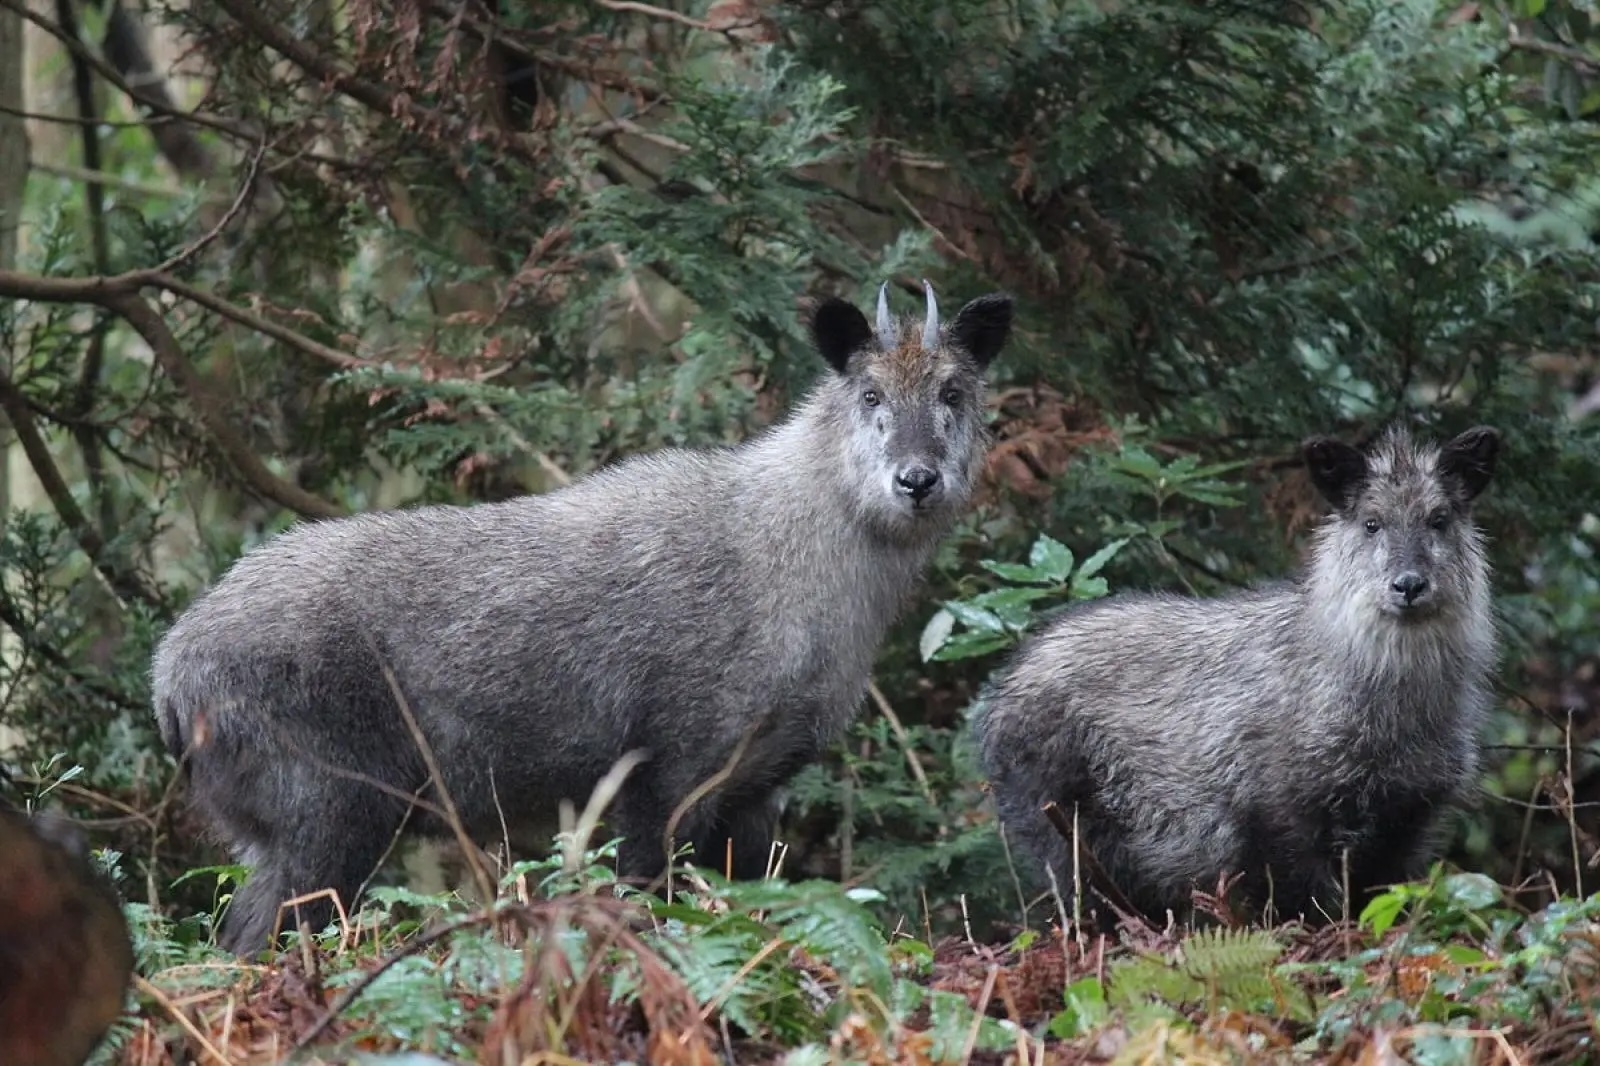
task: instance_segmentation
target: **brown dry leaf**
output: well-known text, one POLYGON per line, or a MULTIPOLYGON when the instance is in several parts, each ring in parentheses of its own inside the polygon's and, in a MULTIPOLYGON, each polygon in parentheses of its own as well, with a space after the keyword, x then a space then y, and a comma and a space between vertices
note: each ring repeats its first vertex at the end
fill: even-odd
POLYGON ((1396 978, 1401 997, 1408 1001, 1420 998, 1428 989, 1435 973, 1443 972, 1448 974, 1457 972, 1458 968, 1449 958, 1441 953, 1435 952, 1426 954, 1407 956, 1401 959, 1397 967, 1396 978))
MULTIPOLYGON (((850 1061, 863 1063, 867 1066, 900 1066, 890 1050, 864 1016, 853 1012, 836 1030, 830 1042, 834 1061, 850 1061)), ((907 1045, 912 1058, 899 1060, 914 1066, 923 1066, 927 1062, 925 1050, 931 1041, 925 1039, 920 1043, 907 1045)))
POLYGON ((708 8, 704 21, 709 29, 726 34, 736 40, 754 43, 770 43, 777 39, 777 31, 770 19, 766 18, 753 0, 717 0, 708 8))
POLYGON ((1157 1021, 1131 1037, 1112 1061, 1112 1066, 1170 1066, 1175 1063, 1181 1063, 1185 1066, 1233 1066, 1233 1059, 1228 1053, 1205 1042, 1197 1034, 1164 1021, 1157 1021))
POLYGON ((1293 1042, 1271 1018, 1238 1011, 1224 1010, 1207 1018, 1202 1027, 1203 1033, 1224 1035, 1235 1038, 1240 1047, 1250 1047, 1250 1037, 1268 1047, 1284 1049, 1292 1047, 1293 1042))
POLYGON ((1065 471, 1078 451, 1090 444, 1113 441, 1114 435, 1091 407, 1068 399, 1049 387, 1009 389, 998 396, 997 438, 988 455, 985 482, 986 496, 998 485, 1035 498, 1046 498, 1052 490, 1050 481, 1065 471))
POLYGON ((1008 970, 1007 977, 1017 1012, 1025 1019, 1047 1018, 1060 1008, 1063 988, 1066 984, 1066 962, 1060 941, 1032 946, 1023 952, 1012 969, 1008 970))

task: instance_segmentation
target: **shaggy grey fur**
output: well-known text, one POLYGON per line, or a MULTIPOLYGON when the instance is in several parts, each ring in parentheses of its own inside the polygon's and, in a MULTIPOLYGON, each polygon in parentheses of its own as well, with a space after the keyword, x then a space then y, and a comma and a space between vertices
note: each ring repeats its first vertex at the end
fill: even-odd
MULTIPOLYGON (((556 492, 472 507, 434 506, 300 525, 244 556, 172 626, 153 658, 154 705, 168 749, 187 753, 192 799, 253 874, 231 904, 219 940, 237 953, 263 948, 283 898, 332 886, 349 907, 399 828, 427 770, 379 667, 388 664, 423 730, 469 833, 482 842, 508 837, 518 849, 547 846, 560 800, 583 804, 600 777, 629 750, 646 752, 607 814, 623 842, 619 873, 647 881, 665 869, 664 832, 673 809, 748 741, 735 773, 681 821, 676 834, 717 870, 731 839, 736 877, 765 871, 781 785, 823 752, 858 712, 882 636, 913 595, 936 545, 968 503, 986 454, 984 370, 1009 337, 1012 301, 996 293, 968 303, 928 349, 913 341, 883 349, 859 308, 831 298, 813 312, 812 338, 831 369, 785 421, 737 447, 659 451, 615 464, 556 492)), ((439 835, 441 820, 416 809, 406 831, 439 835)), ((304 907, 305 925, 321 929, 331 912, 321 903, 304 907)))
POLYGON ((1285 916, 1339 915, 1347 862, 1351 893, 1422 875, 1444 842, 1454 810, 1472 799, 1478 765, 1479 730, 1489 706, 1497 653, 1487 561, 1470 507, 1492 477, 1500 435, 1482 426, 1459 435, 1440 450, 1393 428, 1367 454, 1326 437, 1309 440, 1303 450, 1314 483, 1334 509, 1315 533, 1308 570, 1294 580, 1211 600, 1160 594, 1120 595, 1065 610, 1025 644, 983 692, 972 726, 1005 830, 1070 894, 1073 885, 1071 847, 1040 812, 1052 800, 1070 817, 1077 805, 1080 836, 1127 899, 1150 917, 1186 912, 1193 888, 1214 893, 1222 874, 1241 873, 1242 900, 1285 916))

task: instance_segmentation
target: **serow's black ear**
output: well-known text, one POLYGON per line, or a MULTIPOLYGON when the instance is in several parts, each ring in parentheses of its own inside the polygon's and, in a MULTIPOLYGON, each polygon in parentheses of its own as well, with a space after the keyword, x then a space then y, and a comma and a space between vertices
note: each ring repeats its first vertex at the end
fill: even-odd
POLYGON ((1440 477, 1463 502, 1472 502, 1486 489, 1493 475, 1501 443, 1500 433, 1491 426, 1476 426, 1456 436, 1442 449, 1437 467, 1440 477))
POLYGON ((1013 315, 1013 302, 1011 297, 1003 293, 993 293, 976 298, 961 308, 950 326, 949 335, 954 342, 970 354, 980 366, 986 368, 1008 341, 1013 315))
POLYGON ((1368 474, 1366 458, 1360 450, 1334 438, 1318 436, 1306 440, 1302 445, 1302 454, 1314 486, 1335 509, 1344 510, 1355 500, 1368 474))
POLYGON ((850 302, 836 297, 824 299, 816 308, 811 319, 811 333, 817 350, 835 372, 844 374, 851 356, 871 342, 872 336, 868 321, 862 312, 850 302))

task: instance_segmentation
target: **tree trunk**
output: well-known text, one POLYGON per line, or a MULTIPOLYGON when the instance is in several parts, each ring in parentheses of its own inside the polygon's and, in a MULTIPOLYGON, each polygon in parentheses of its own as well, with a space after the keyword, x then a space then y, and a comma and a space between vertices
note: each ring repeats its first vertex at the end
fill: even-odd
MULTIPOLYGON (((29 164, 29 146, 25 121, 20 115, 24 101, 24 25, 21 16, 7 8, 0 8, 0 270, 15 269, 19 243, 19 222, 29 164)), ((10 454, 13 442, 9 422, 0 415, 0 535, 5 531, 11 504, 10 454)), ((0 657, 8 657, 15 653, 15 636, 0 630, 0 657)), ((0 723, 0 754, 14 745, 18 738, 0 723)))

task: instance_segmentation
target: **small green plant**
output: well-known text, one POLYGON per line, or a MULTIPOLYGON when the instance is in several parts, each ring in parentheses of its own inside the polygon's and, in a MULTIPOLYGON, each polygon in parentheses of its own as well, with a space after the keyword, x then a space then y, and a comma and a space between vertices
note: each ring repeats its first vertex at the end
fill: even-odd
POLYGON ((1443 938, 1465 931, 1489 932, 1494 915, 1502 912, 1503 893, 1494 881, 1482 874, 1467 872, 1442 875, 1437 863, 1431 877, 1424 881, 1400 883, 1377 895, 1363 909, 1357 920, 1380 939, 1409 909, 1417 933, 1443 938))
POLYGON ((1077 602, 1106 596, 1109 587, 1100 572, 1132 538, 1122 537, 1107 544, 1079 564, 1068 546, 1043 533, 1034 542, 1026 565, 983 560, 981 566, 1005 582, 1005 586, 947 602, 927 622, 919 642, 923 661, 949 661, 974 658, 1014 645, 1042 614, 1040 608, 1051 601, 1077 602), (965 629, 956 633, 957 622, 965 629))

